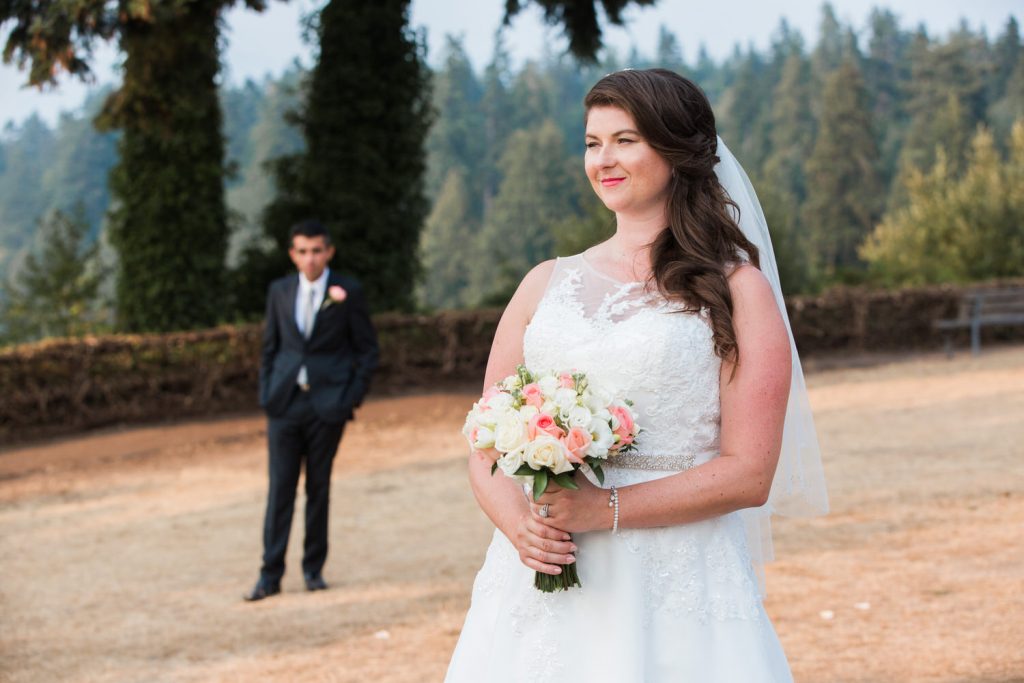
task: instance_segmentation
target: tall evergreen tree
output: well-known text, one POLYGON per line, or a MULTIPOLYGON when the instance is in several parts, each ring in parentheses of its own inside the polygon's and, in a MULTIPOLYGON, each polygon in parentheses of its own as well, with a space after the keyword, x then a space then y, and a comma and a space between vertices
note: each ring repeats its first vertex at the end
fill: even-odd
MULTIPOLYGON (((482 90, 461 40, 448 35, 444 51, 442 67, 433 78, 433 104, 436 116, 427 139, 426 146, 429 163, 425 190, 429 196, 437 196, 446 180, 449 170, 456 167, 464 169, 469 185, 476 185, 480 178, 479 165, 481 161, 485 139, 480 134, 483 123, 481 106, 482 90)), ((480 194, 474 186, 469 196, 475 199, 480 194)))
POLYGON ((954 174, 947 164, 944 151, 940 150, 935 165, 926 173, 915 169, 910 174, 907 205, 887 215, 874 231, 862 249, 862 255, 869 261, 874 277, 883 284, 910 285, 947 282, 967 282, 1000 277, 1019 277, 1024 275, 1024 123, 1023 119, 1014 126, 1008 160, 1001 160, 990 132, 982 128, 974 137, 968 166, 964 174, 954 174))
POLYGON ((481 161, 482 189, 481 205, 483 213, 489 210, 492 201, 498 190, 502 175, 499 166, 500 157, 505 144, 513 129, 513 122, 509 114, 515 109, 515 104, 511 96, 510 89, 513 78, 510 56, 504 42, 504 31, 500 28, 495 34, 492 56, 484 72, 481 111, 484 121, 484 147, 481 161))
POLYGON ((475 303, 505 303, 520 280, 532 266, 555 255, 554 227, 573 209, 573 192, 572 171, 579 172, 578 167, 571 167, 565 156, 563 140, 556 124, 549 119, 536 129, 516 131, 509 139, 501 162, 505 177, 480 234, 479 251, 482 255, 472 266, 471 285, 478 298, 475 303))
POLYGON ((20 126, 6 131, 9 142, 4 144, 3 181, 0 185, 0 266, 7 270, 15 254, 29 245, 34 225, 47 204, 46 190, 43 181, 48 162, 56 152, 54 132, 34 113, 20 126))
POLYGON ((119 37, 125 55, 123 86, 107 103, 97 122, 106 129, 121 129, 120 160, 109 181, 116 203, 110 215, 110 240, 118 253, 117 313, 119 326, 130 331, 162 331, 209 326, 224 318, 226 302, 224 268, 229 233, 223 186, 225 169, 220 107, 216 85, 219 62, 217 18, 221 8, 220 0, 194 0, 160 21, 138 20, 126 22, 119 37))
MULTIPOLYGON (((59 68, 75 76, 88 77, 92 44, 97 40, 117 40, 125 55, 122 87, 109 98, 99 119, 102 126, 123 131, 119 146, 121 161, 111 174, 111 190, 117 205, 111 216, 111 241, 119 252, 117 308, 120 327, 130 330, 166 330, 211 325, 224 314, 223 268, 228 232, 223 190, 224 156, 216 78, 219 70, 218 40, 220 12, 234 0, 197 0, 142 4, 131 0, 57 0, 45 3, 13 0, 0 7, 0 25, 10 18, 15 22, 4 49, 4 60, 29 65, 29 82, 35 86, 53 82, 59 68)), ((263 10, 264 0, 244 0, 251 9, 263 10)))
POLYGON ((40 222, 36 238, 37 245, 27 257, 18 272, 3 283, 4 298, 0 310, 0 340, 5 343, 18 343, 49 337, 77 336, 102 329, 106 322, 99 294, 105 271, 99 259, 99 243, 89 239, 90 226, 80 205, 71 215, 57 210, 40 222))
POLYGON ((413 307, 413 287, 419 272, 417 257, 419 236, 428 208, 423 192, 424 144, 431 118, 428 73, 423 62, 423 40, 408 28, 409 0, 385 0, 369 3, 353 0, 331 0, 320 13, 318 31, 320 54, 311 76, 307 103, 298 118, 306 144, 304 154, 283 158, 277 165, 277 196, 264 213, 264 227, 279 249, 268 275, 282 274, 290 269, 286 259, 289 226, 300 220, 317 216, 327 227, 338 249, 332 265, 360 277, 374 310, 407 310, 413 307))
POLYGON ((425 225, 421 242, 421 260, 425 275, 418 290, 418 299, 430 308, 458 308, 468 304, 472 301, 467 265, 480 258, 476 251, 479 223, 472 214, 471 207, 472 200, 463 171, 457 167, 452 167, 449 172, 425 225))
POLYGON ((851 275, 862 266, 856 250, 870 231, 882 212, 881 189, 878 168, 879 159, 871 124, 869 103, 860 72, 852 61, 847 61, 828 76, 823 95, 824 108, 813 152, 807 162, 806 171, 808 196, 804 208, 804 223, 811 234, 820 271, 828 277, 851 275))
POLYGON ((896 173, 898 156, 906 130, 907 117, 902 94, 909 78, 909 71, 907 67, 907 54, 912 36, 899 28, 898 19, 890 10, 874 8, 869 18, 870 36, 868 42, 868 51, 863 68, 865 83, 872 105, 872 114, 880 140, 881 168, 884 183, 888 186, 896 173))

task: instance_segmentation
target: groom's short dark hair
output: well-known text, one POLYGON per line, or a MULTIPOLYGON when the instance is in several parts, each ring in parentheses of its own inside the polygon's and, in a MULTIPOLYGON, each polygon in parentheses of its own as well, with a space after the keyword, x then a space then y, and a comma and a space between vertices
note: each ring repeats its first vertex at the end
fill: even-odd
POLYGON ((317 237, 323 237, 325 246, 331 245, 331 240, 330 235, 326 228, 316 219, 307 219, 294 224, 290 230, 289 244, 293 243, 294 237, 300 235, 310 238, 317 237))

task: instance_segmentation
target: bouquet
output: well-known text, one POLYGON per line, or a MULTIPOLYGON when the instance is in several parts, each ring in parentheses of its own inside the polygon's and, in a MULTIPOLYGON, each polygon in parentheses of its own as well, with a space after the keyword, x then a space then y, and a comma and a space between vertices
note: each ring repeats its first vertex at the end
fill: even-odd
MULTIPOLYGON (((528 486, 536 501, 553 483, 568 489, 579 489, 573 478, 582 467, 591 470, 600 482, 604 481, 602 463, 618 454, 636 450, 635 441, 639 433, 631 401, 617 398, 590 381, 584 373, 573 371, 534 373, 520 364, 516 372, 488 389, 468 413, 463 432, 472 448, 490 453, 495 460, 491 473, 498 470, 528 486)), ((536 574, 535 587, 547 593, 580 585, 575 564, 563 565, 561 575, 536 574)))

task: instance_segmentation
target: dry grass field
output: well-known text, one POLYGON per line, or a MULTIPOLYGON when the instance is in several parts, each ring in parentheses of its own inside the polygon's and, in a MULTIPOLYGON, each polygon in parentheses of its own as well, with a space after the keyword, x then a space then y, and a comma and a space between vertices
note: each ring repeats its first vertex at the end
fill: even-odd
MULTIPOLYGON (((98 433, 0 453, 0 680, 12 682, 259 681, 413 682, 441 680, 466 611, 471 585, 491 532, 466 484, 460 425, 472 395, 442 394, 370 401, 350 427, 336 462, 332 493, 331 554, 325 574, 332 590, 306 594, 299 573, 301 513, 296 518, 283 594, 254 605, 240 598, 256 577, 266 479, 264 423, 258 415, 98 433)), ((859 368, 820 370, 808 376, 832 495, 833 513, 823 519, 776 521, 777 562, 769 567, 767 605, 799 682, 1024 682, 1024 347, 988 350, 979 358, 922 356, 859 368)))

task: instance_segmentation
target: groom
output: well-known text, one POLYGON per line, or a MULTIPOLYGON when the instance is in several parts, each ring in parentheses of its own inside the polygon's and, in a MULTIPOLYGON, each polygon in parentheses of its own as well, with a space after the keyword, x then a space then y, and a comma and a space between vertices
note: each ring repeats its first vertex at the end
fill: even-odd
POLYGON ((273 281, 268 291, 259 382, 260 404, 268 415, 269 487, 263 533, 263 561, 258 582, 243 598, 253 602, 279 593, 301 465, 305 461, 305 534, 302 567, 307 591, 327 589, 321 573, 328 551, 328 507, 332 464, 345 424, 363 400, 378 359, 377 340, 362 287, 356 280, 332 272, 326 267, 335 252, 326 229, 317 221, 305 221, 292 227, 289 255, 299 272, 273 281))

